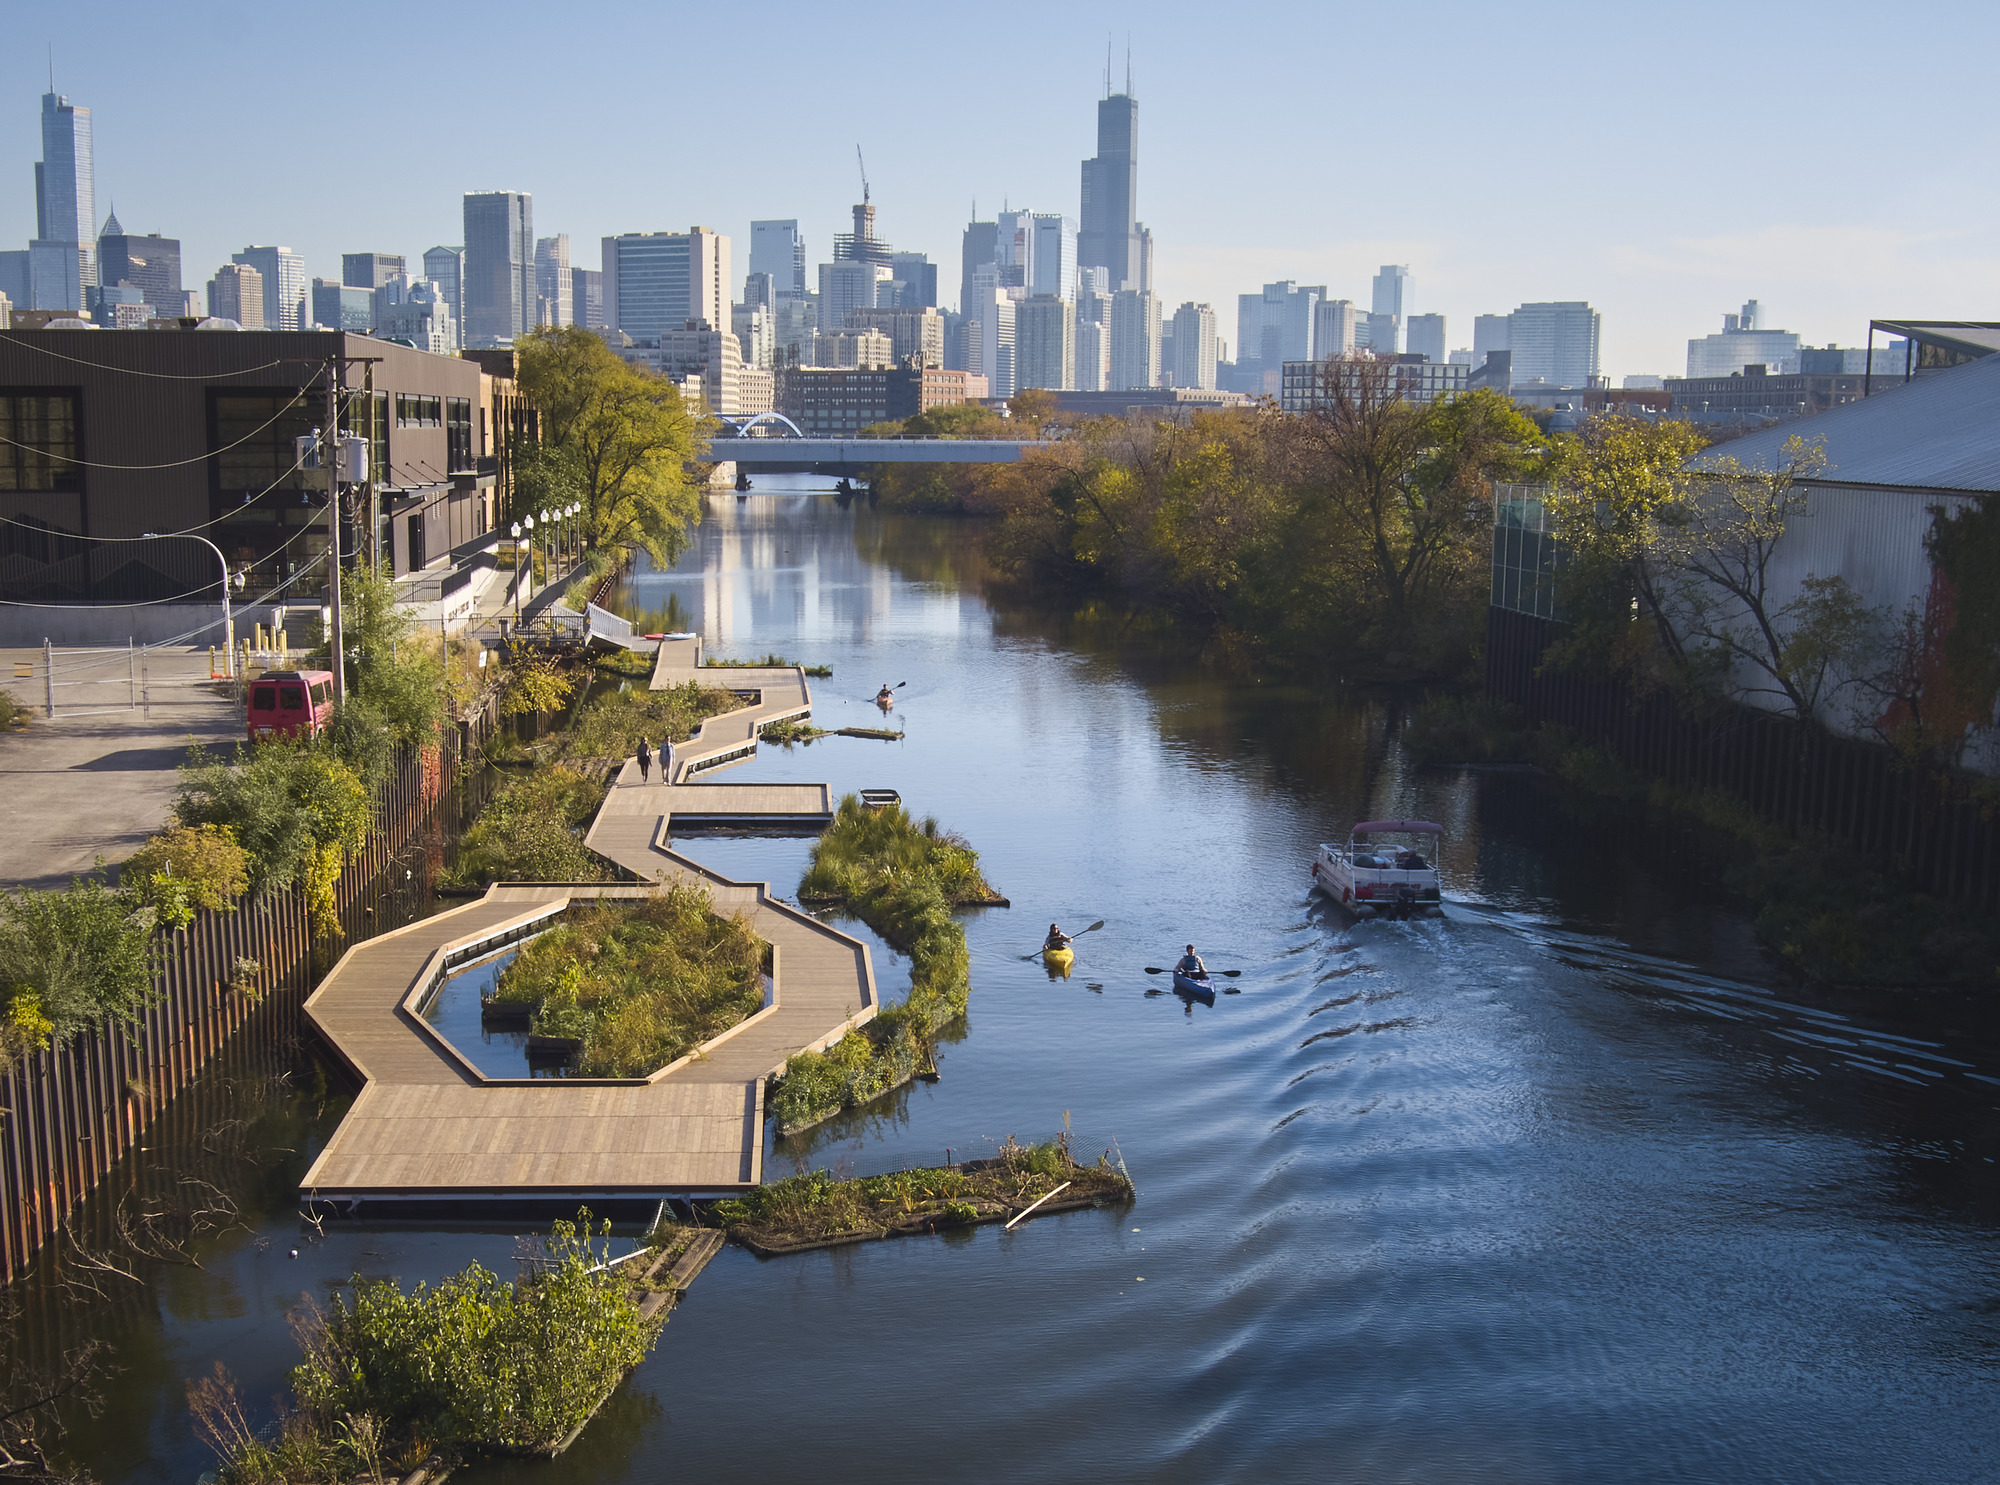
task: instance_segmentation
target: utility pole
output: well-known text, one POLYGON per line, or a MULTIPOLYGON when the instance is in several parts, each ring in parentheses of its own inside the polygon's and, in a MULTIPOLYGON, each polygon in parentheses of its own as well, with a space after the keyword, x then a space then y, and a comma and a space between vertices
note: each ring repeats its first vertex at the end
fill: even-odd
POLYGON ((344 332, 336 331, 336 348, 328 364, 327 421, 321 449, 321 462, 327 474, 327 521, 328 527, 327 578, 330 620, 329 635, 334 704, 339 707, 345 700, 344 651, 341 590, 339 477, 340 435, 339 391, 343 375, 344 332))

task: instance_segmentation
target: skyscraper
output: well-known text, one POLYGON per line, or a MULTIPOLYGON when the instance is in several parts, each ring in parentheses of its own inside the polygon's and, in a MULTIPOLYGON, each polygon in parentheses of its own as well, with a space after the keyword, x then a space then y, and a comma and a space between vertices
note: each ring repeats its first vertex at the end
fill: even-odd
POLYGON ((1301 286, 1289 280, 1264 285, 1260 294, 1239 296, 1238 352, 1240 361, 1257 361, 1267 372, 1276 370, 1284 362, 1316 359, 1317 309, 1326 297, 1326 286, 1301 286))
POLYGON ((628 234, 602 239, 604 312, 607 323, 638 340, 657 341, 664 332, 683 330, 689 321, 704 321, 713 329, 730 329, 730 239, 697 225, 685 233, 628 234))
POLYGON ((1137 290, 1122 290, 1112 295, 1111 314, 1110 386, 1112 390, 1148 389, 1157 385, 1159 377, 1161 312, 1157 297, 1150 292, 1137 290))
POLYGON ((572 267, 570 274, 573 323, 584 328, 599 329, 607 327, 604 299, 602 271, 572 267))
POLYGON ((1508 317, 1512 383, 1517 390, 1524 382, 1539 381, 1558 387, 1588 388, 1599 375, 1600 316, 1584 301, 1524 303, 1508 317))
POLYGON ((464 247, 455 245, 440 245, 427 250, 422 259, 425 278, 439 285, 451 311, 456 332, 462 344, 464 335, 464 247))
POLYGON ((534 245, 531 195, 520 191, 467 192, 463 205, 465 261, 461 293, 464 304, 462 342, 473 349, 509 346, 533 325, 535 296, 534 245))
POLYGON ((1339 358, 1350 354, 1356 349, 1357 313, 1352 300, 1323 300, 1315 312, 1313 359, 1323 361, 1330 357, 1339 358))
POLYGON ((35 167, 37 218, 36 238, 29 247, 32 308, 82 311, 87 288, 97 286, 95 243, 94 176, 91 112, 52 91, 42 96, 41 123, 43 158, 35 167))
POLYGON ((1033 257, 1035 245, 1034 214, 1027 210, 1003 210, 996 219, 996 261, 1003 270, 999 282, 1006 287, 1017 287, 1028 293, 1033 273, 1033 257))
POLYGON ((232 262, 256 269, 261 276, 263 295, 263 328, 296 331, 301 328, 301 316, 307 312, 308 278, 303 257, 286 246, 254 245, 232 255, 232 262))
POLYGON ((1211 305, 1188 302, 1179 307, 1173 319, 1172 346, 1173 350, 1172 383, 1174 387, 1213 390, 1217 383, 1217 341, 1215 312, 1211 305))
POLYGON ((1047 294, 1073 300, 1076 293, 1078 228, 1075 220, 1059 213, 1035 213, 1033 218, 1032 280, 1025 286, 1034 294, 1047 294))
POLYGON ((962 268, 960 302, 961 313, 970 317, 978 312, 979 302, 976 297, 974 279, 979 268, 999 263, 999 227, 997 221, 982 222, 974 219, 967 225, 962 238, 962 268))
POLYGON ((1109 391, 1111 297, 1097 289, 1096 284, 1105 276, 1102 267, 1083 273, 1075 308, 1075 364, 1073 386, 1077 391, 1109 391))
POLYGON ((536 241, 537 325, 561 327, 574 324, 569 239, 565 233, 551 237, 541 238, 536 241))
POLYGON ((383 287, 395 278, 406 273, 406 257, 400 254, 364 253, 343 253, 341 281, 343 286, 372 290, 383 287))
POLYGON ((207 286, 208 312, 211 317, 234 321, 245 330, 266 328, 264 313, 265 292, 261 275, 255 267, 239 263, 231 263, 220 268, 207 286))
POLYGON ((937 269, 923 253, 895 252, 891 259, 892 281, 902 286, 898 292, 897 307, 914 309, 938 308, 937 269))
POLYGON ((1405 347, 1410 354, 1422 354, 1432 363, 1445 364, 1447 337, 1445 317, 1439 313, 1408 316, 1405 329, 1405 347))
POLYGON ((775 289, 803 292, 807 289, 805 244, 796 219, 752 221, 749 273, 770 273, 775 289))
POLYGON ((1400 322, 1406 323, 1413 309, 1413 286, 1408 265, 1383 265, 1373 279, 1371 308, 1373 313, 1395 315, 1400 322))
POLYGON ((888 282, 891 270, 885 265, 857 259, 849 259, 818 265, 819 333, 824 336, 848 328, 850 313, 857 310, 872 310, 878 306, 880 287, 888 282))
POLYGON ((1016 390, 1039 388, 1069 391, 1075 384, 1075 318, 1071 299, 1053 294, 1035 294, 1015 303, 1016 390))
POLYGON ((138 236, 124 233, 113 215, 98 240, 98 272, 104 288, 128 283, 139 290, 156 317, 179 317, 183 306, 180 241, 153 234, 138 236))
POLYGON ((1078 260, 1084 266, 1106 267, 1112 291, 1143 288, 1143 249, 1137 217, 1137 102, 1129 93, 1129 79, 1127 92, 1102 98, 1098 106, 1096 157, 1083 162, 1078 260))
POLYGON ((1510 349, 1510 334, 1509 315, 1479 315, 1474 317, 1474 329, 1472 351, 1472 364, 1476 367, 1484 366, 1489 352, 1504 351, 1510 349))

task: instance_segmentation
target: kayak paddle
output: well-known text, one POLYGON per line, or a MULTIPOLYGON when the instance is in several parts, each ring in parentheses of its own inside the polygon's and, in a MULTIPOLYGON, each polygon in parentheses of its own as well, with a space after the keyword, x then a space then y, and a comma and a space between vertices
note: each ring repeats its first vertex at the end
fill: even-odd
MULTIPOLYGON (((1240 970, 1210 970, 1208 974, 1210 978, 1239 978, 1244 972, 1240 970)), ((1166 969, 1155 967, 1145 967, 1144 972, 1150 975, 1169 973, 1166 969)))
MULTIPOLYGON (((1071 942, 1087 933, 1101 929, 1105 926, 1105 920, 1099 920, 1070 937, 1071 942)), ((1040 957, 1044 949, 1039 949, 1033 953, 1021 957, 1025 962, 1040 957)))

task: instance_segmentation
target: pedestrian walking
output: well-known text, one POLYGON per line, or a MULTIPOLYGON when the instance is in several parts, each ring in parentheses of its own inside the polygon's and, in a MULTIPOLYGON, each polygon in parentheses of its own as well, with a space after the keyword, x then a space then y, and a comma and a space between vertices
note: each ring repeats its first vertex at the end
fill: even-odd
POLYGON ((652 754, 647 740, 642 736, 638 743, 636 756, 641 775, 641 780, 644 784, 649 781, 649 772, 652 761, 652 754))
POLYGON ((660 756, 663 784, 673 784, 673 764, 672 760, 673 746, 670 732, 663 736, 660 752, 660 756))

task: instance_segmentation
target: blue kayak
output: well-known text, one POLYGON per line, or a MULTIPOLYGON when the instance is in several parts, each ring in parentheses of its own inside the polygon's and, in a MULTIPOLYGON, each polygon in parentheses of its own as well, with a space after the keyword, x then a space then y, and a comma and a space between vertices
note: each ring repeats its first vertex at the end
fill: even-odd
POLYGON ((1215 994, 1213 981, 1206 977, 1199 978, 1185 973, 1176 968, 1172 973, 1172 983, 1176 993, 1193 996, 1206 1001, 1213 1001, 1215 994))

